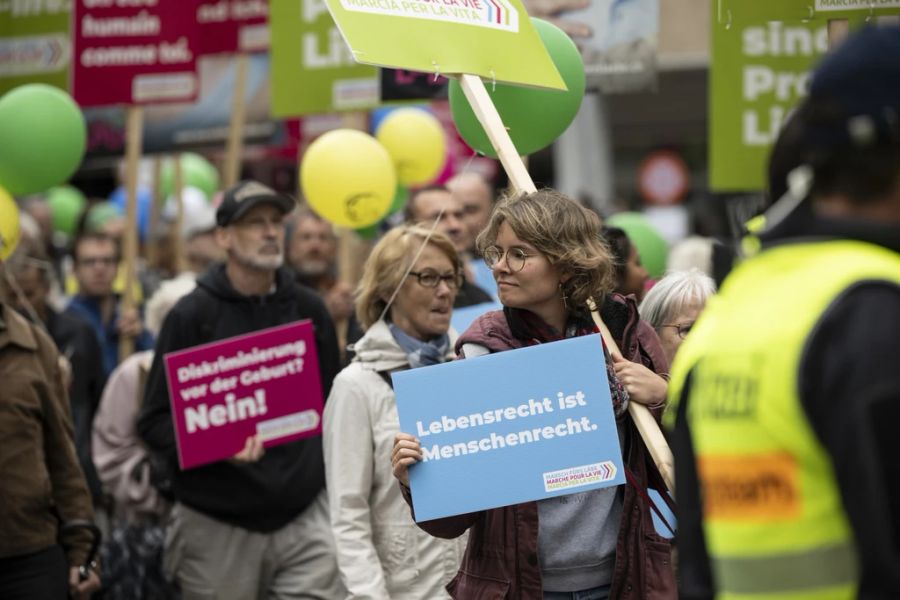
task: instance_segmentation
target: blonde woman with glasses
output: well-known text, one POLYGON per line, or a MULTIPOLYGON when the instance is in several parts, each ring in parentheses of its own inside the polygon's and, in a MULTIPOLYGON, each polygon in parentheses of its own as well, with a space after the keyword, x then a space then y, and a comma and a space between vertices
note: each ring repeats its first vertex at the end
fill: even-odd
POLYGON ((391 475, 390 458, 393 440, 400 427, 390 375, 395 372, 440 363, 452 358, 454 337, 448 334, 453 303, 462 280, 462 266, 452 242, 445 235, 417 226, 402 226, 389 231, 376 245, 366 262, 356 304, 357 318, 367 332, 355 345, 355 360, 336 377, 325 408, 323 429, 327 487, 340 573, 350 599, 385 600, 431 600, 448 597, 444 587, 458 570, 465 540, 444 540, 431 537, 416 527, 391 475))

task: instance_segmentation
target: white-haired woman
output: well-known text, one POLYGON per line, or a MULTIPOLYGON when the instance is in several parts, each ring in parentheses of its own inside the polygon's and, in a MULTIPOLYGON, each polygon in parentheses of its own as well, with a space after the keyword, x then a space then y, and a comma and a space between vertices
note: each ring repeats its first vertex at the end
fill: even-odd
POLYGON ((715 294, 715 283, 709 276, 696 269, 687 271, 673 272, 669 273, 655 284, 645 297, 639 308, 641 318, 648 322, 657 332, 661 340, 663 349, 670 364, 682 342, 690 331, 709 298, 715 294))
POLYGON ((399 421, 390 376, 394 372, 443 362, 453 357, 453 340, 448 333, 453 303, 462 280, 462 264, 450 240, 443 234, 408 225, 392 229, 376 245, 367 260, 358 293, 356 314, 366 333, 354 346, 355 358, 335 379, 323 417, 323 438, 327 486, 340 575, 351 599, 430 600, 448 597, 444 587, 457 572, 466 540, 438 540, 416 527, 392 474, 390 457, 395 434, 399 433, 399 421))

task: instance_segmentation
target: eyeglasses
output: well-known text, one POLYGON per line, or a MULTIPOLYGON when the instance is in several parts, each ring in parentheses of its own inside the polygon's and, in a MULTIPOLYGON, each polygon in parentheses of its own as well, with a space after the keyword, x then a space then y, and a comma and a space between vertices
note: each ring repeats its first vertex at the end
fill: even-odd
POLYGON ((492 246, 484 250, 483 254, 483 258, 488 267, 493 270, 505 255, 508 268, 513 272, 521 271, 524 267, 527 258, 536 255, 525 252, 522 248, 514 247, 504 251, 498 247, 492 246))
POLYGON ((691 330, 695 322, 689 322, 691 323, 673 324, 662 325, 663 328, 669 327, 670 328, 675 328, 680 339, 685 339, 688 334, 691 330))
POLYGON ((117 262, 117 257, 90 257, 88 258, 82 258, 78 259, 78 264, 85 267, 104 266, 114 266, 117 262))
POLYGON ((419 284, 428 288, 437 288, 442 280, 451 288, 458 289, 463 284, 463 275, 457 273, 441 275, 433 270, 426 270, 421 272, 416 272, 410 271, 409 275, 415 276, 419 284))

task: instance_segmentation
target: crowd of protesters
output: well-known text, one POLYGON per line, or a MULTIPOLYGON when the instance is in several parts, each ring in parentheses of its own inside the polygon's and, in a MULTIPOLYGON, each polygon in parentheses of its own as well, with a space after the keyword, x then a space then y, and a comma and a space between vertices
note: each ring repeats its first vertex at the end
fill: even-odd
POLYGON ((708 244, 694 242, 662 279, 652 281, 628 235, 569 197, 552 190, 495 193, 491 183, 470 172, 411 192, 404 220, 373 242, 356 286, 338 272, 338 239, 329 222, 258 181, 244 181, 222 192, 206 223, 174 232, 185 256, 139 265, 132 303, 123 303, 121 223, 88 212, 65 252, 50 239, 43 200, 30 197, 22 206, 22 239, 0 276, 0 478, 0 598, 218 599, 281 598, 336 599, 673 599, 833 597, 888 598, 900 596, 900 513, 891 441, 900 391, 896 365, 900 327, 900 87, 900 30, 886 27, 854 37, 819 67, 807 99, 790 120, 772 156, 773 199, 758 256, 747 257, 716 294, 708 244), (400 430, 391 374, 599 332, 598 319, 608 328, 613 347, 604 345, 606 369, 627 484, 416 523, 407 471, 423 457, 418 439, 400 430), (186 470, 180 468, 163 356, 168 353, 300 320, 311 319, 325 403, 323 434, 267 448, 253 435, 233 458, 186 470), (678 562, 672 537, 661 535, 652 515, 672 498, 627 408, 643 404, 659 422, 666 408, 678 475, 678 562), (725 487, 750 483, 755 474, 776 482, 780 500, 761 494, 736 499, 725 487), (494 302, 503 306, 479 316, 465 332, 451 328, 453 309, 494 302), (752 410, 736 414, 735 394, 752 410))

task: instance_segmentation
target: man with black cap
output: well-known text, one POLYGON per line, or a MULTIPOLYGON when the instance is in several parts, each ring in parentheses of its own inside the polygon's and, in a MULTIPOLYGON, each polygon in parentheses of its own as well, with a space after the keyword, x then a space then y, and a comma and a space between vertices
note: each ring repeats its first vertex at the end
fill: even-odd
POLYGON ((672 369, 667 417, 672 433, 678 491, 681 598, 801 599, 900 598, 900 473, 896 443, 900 414, 900 98, 900 27, 870 27, 851 37, 821 63, 812 78, 809 96, 784 132, 770 171, 788 175, 780 197, 767 212, 761 252, 743 262, 725 281, 714 304, 708 306, 680 350, 672 369))
POLYGON ((257 437, 249 437, 243 450, 231 459, 185 471, 179 471, 163 358, 166 353, 307 318, 313 320, 323 390, 326 398, 339 367, 338 351, 333 324, 319 296, 295 283, 292 273, 284 266, 284 216, 294 208, 294 201, 255 181, 244 181, 227 190, 216 214, 216 239, 226 252, 226 263, 215 265, 197 280, 198 288, 179 301, 166 318, 158 340, 137 429, 151 451, 162 461, 158 469, 159 488, 172 494, 175 504, 166 543, 166 570, 179 582, 184 600, 203 599, 291 598, 330 599, 342 596, 324 490, 324 467, 320 437, 308 438, 264 450, 257 437))

